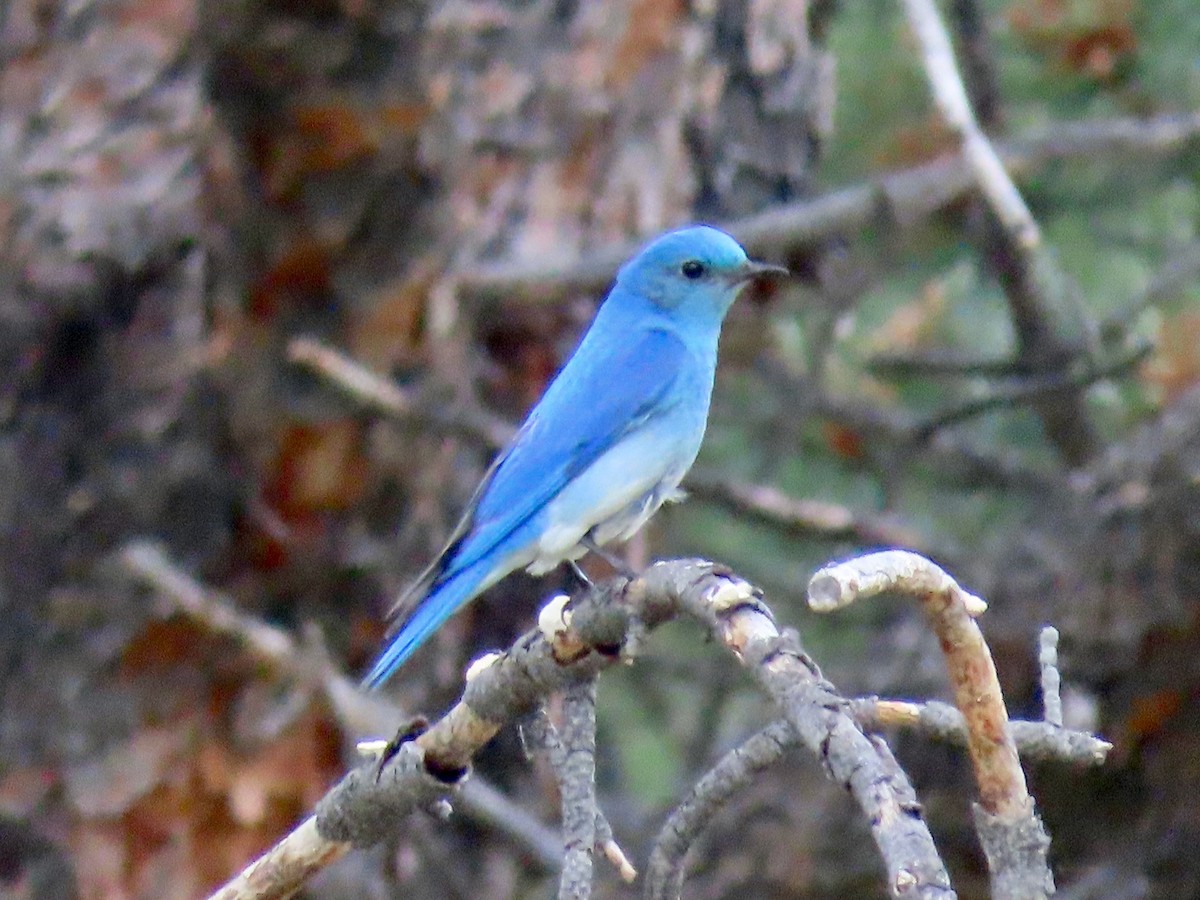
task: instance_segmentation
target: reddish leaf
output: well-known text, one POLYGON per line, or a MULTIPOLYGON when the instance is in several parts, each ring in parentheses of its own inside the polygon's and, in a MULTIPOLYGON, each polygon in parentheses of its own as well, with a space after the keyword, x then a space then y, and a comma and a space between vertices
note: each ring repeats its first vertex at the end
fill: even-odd
POLYGON ((368 463, 363 453, 363 428, 361 422, 353 418, 343 418, 315 424, 294 423, 287 428, 280 442, 273 473, 264 491, 264 498, 286 519, 301 519, 313 513, 345 510, 357 502, 365 489, 368 463))
POLYGON ((284 309, 303 304, 323 303, 331 291, 331 261, 328 248, 316 239, 303 238, 295 241, 277 262, 251 287, 249 306, 251 315, 259 321, 267 322, 273 319, 284 309))

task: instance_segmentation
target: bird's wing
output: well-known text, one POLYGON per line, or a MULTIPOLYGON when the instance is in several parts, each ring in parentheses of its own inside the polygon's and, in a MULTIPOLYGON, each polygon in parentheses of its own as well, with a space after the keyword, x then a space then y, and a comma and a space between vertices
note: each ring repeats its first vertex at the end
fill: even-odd
POLYGON ((670 410, 677 402, 671 390, 689 352, 678 336, 667 329, 651 328, 625 340, 610 342, 599 358, 589 353, 587 366, 577 366, 579 353, 557 377, 506 449, 493 462, 443 551, 393 606, 390 615, 402 622, 408 610, 432 589, 483 558, 544 507, 577 476, 623 438, 670 410))

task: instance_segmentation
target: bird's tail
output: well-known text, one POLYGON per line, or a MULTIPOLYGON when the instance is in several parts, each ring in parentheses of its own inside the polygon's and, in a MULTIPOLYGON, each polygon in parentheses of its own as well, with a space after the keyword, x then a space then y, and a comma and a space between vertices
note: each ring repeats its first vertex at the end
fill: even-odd
POLYGON ((370 689, 378 688, 455 612, 478 593, 485 579, 494 567, 489 559, 467 568, 436 587, 432 592, 422 599, 376 663, 363 680, 363 686, 370 689))

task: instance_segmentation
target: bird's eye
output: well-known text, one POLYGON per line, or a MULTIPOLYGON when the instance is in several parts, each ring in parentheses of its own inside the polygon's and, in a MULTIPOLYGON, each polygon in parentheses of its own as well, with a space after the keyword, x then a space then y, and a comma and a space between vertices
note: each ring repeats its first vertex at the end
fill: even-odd
POLYGON ((697 260, 686 260, 680 267, 680 271, 683 276, 690 280, 696 280, 702 278, 706 273, 706 268, 704 264, 697 260))

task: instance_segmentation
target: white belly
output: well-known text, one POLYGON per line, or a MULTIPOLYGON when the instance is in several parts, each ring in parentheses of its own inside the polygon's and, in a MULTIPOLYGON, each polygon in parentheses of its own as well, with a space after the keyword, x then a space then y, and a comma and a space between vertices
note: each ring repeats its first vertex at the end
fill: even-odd
POLYGON ((672 498, 683 476, 694 461, 703 433, 690 428, 680 428, 677 421, 666 420, 655 427, 643 429, 609 450, 565 488, 546 508, 546 526, 537 543, 535 556, 528 568, 533 575, 547 572, 566 559, 577 559, 587 552, 579 543, 589 534, 599 545, 615 539, 625 540, 634 534, 665 500, 672 498))

